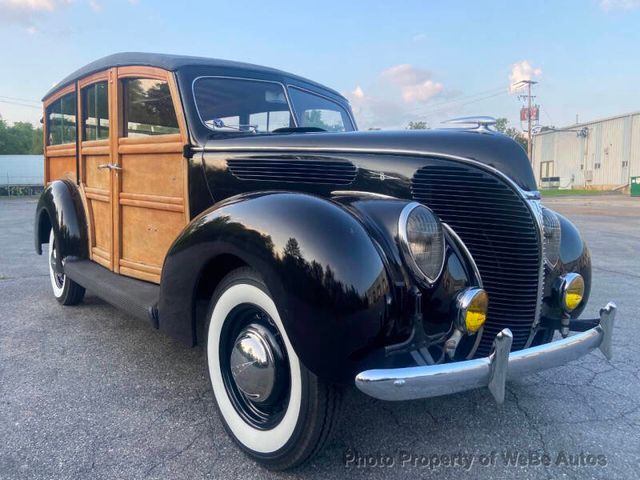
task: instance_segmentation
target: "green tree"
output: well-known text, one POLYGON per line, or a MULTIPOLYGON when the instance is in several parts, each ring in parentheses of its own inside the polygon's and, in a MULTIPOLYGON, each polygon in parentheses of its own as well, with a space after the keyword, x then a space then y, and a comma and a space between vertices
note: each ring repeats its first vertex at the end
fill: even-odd
POLYGON ((428 129, 430 128, 427 122, 423 121, 410 121, 407 127, 408 130, 423 130, 428 129))
POLYGON ((42 127, 35 128, 30 122, 16 122, 10 127, 0 115, 0 154, 41 154, 43 151, 42 140, 42 127))
POLYGON ((496 123, 494 128, 499 132, 504 134, 510 137, 516 141, 526 151, 528 151, 528 141, 524 134, 516 128, 509 126, 509 122, 507 118, 502 117, 496 119, 496 123))

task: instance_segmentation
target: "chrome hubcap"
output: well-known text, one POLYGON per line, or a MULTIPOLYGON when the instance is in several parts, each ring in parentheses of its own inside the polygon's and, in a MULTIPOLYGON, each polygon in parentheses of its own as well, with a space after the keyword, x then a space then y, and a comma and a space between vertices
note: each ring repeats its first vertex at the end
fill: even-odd
POLYGON ((253 323, 244 328, 237 337, 230 356, 230 368, 234 382, 239 390, 251 401, 255 403, 268 403, 274 396, 278 372, 278 368, 282 368, 281 364, 282 354, 274 337, 264 326, 253 323))

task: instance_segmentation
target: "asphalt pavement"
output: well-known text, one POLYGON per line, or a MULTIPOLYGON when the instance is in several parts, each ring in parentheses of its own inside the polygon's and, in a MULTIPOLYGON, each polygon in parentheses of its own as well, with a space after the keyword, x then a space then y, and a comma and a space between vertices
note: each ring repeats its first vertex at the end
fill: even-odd
POLYGON ((591 249, 594 264, 592 296, 584 316, 595 317, 608 300, 617 302, 619 310, 614 336, 614 360, 608 363, 598 351, 574 363, 508 384, 506 403, 498 407, 486 389, 426 400, 398 403, 375 401, 350 388, 344 394, 344 406, 339 427, 327 448, 307 466, 288 474, 265 471, 242 454, 227 436, 213 407, 202 351, 184 346, 89 294, 79 307, 61 307, 51 295, 45 258, 33 253, 33 216, 37 200, 0 198, 0 479, 262 478, 463 478, 639 478, 640 466, 640 198, 607 196, 554 198, 545 203, 570 217, 581 229, 591 249))

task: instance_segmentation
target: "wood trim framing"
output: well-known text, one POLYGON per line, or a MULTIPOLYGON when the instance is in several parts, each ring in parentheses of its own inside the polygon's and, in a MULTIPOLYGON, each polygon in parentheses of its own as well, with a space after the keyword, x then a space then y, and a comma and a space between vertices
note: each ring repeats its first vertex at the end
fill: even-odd
POLYGON ((50 104, 54 102, 60 98, 66 95, 75 91, 75 83, 73 83, 55 92, 48 97, 43 100, 44 109, 46 115, 46 110, 50 104))
POLYGON ((56 91, 43 101, 45 169, 45 182, 52 180, 47 178, 48 159, 52 158, 75 157, 79 159, 77 172, 81 199, 89 225, 89 249, 91 259, 114 272, 159 284, 164 256, 169 243, 190 220, 188 196, 188 164, 183 155, 184 145, 189 143, 187 123, 175 74, 159 68, 146 66, 125 66, 112 68, 89 75, 56 91), (123 94, 123 80, 129 78, 153 79, 167 82, 179 127, 179 133, 138 137, 126 137, 124 129, 123 94), (82 90, 90 85, 104 81, 108 84, 109 139, 86 141, 83 137, 84 108, 82 90), (52 103, 75 91, 77 110, 77 143, 47 146, 46 110, 52 103), (103 162, 120 165, 123 169, 95 170, 103 162), (127 243, 123 245, 123 234, 127 243))

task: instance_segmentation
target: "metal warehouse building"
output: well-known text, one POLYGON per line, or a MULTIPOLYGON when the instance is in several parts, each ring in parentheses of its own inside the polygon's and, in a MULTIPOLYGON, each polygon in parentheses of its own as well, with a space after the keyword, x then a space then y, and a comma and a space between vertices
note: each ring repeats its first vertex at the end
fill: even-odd
POLYGON ((542 188, 576 188, 601 189, 628 188, 631 176, 640 176, 640 111, 589 122, 577 124, 560 129, 544 130, 533 137, 533 167, 538 185, 542 188))

